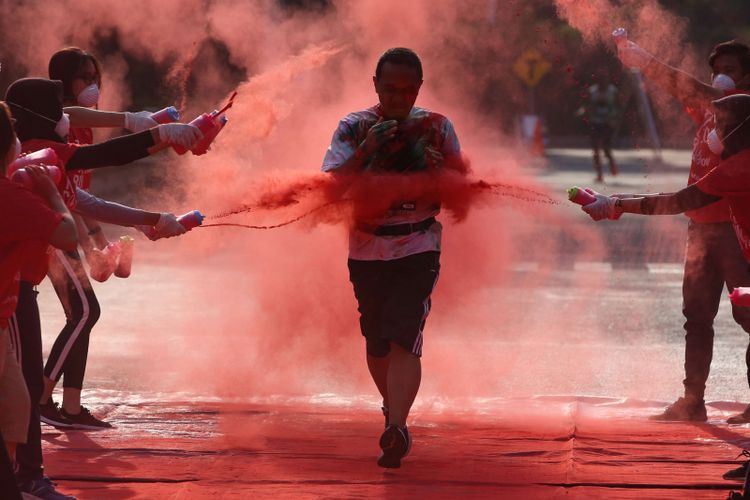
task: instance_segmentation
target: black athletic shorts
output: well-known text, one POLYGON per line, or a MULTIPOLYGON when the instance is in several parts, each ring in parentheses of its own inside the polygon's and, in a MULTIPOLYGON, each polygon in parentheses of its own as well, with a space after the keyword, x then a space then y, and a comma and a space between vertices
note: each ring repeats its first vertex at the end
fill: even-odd
POLYGON ((384 357, 390 352, 390 342, 394 342, 409 352, 417 356, 422 356, 423 330, 431 305, 431 295, 439 275, 439 252, 425 252, 390 261, 376 261, 348 260, 350 277, 358 303, 361 331, 366 340, 367 354, 376 357, 384 357))

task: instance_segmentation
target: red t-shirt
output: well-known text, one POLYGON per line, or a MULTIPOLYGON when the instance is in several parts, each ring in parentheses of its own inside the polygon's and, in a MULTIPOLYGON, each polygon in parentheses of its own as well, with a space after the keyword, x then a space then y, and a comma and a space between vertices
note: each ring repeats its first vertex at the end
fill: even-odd
MULTIPOLYGON (((73 209, 76 204, 76 194, 75 187, 69 178, 65 166, 72 155, 79 146, 75 144, 69 144, 40 139, 32 139, 22 143, 22 152, 26 153, 39 150, 48 147, 53 149, 58 157, 58 166, 63 174, 60 182, 58 185, 58 189, 62 197, 68 208, 73 209)), ((21 280, 27 282, 34 284, 38 284, 43 280, 47 273, 48 265, 48 260, 46 252, 37 259, 28 259, 24 264, 21 270, 21 280)))
MULTIPOLYGON (((86 145, 93 144, 93 130, 90 128, 71 128, 68 137, 68 142, 80 145, 86 145)), ((92 174, 92 170, 76 170, 74 171, 68 172, 68 176, 74 185, 82 189, 87 191, 90 189, 92 174)))
POLYGON ((7 320, 14 314, 17 302, 20 271, 27 262, 38 262, 46 258, 46 251, 50 237, 62 219, 62 215, 52 210, 41 197, 18 184, 4 178, 0 178, 0 248, 0 327, 7 327, 7 320))
POLYGON ((723 161, 695 184, 702 192, 722 197, 728 203, 730 219, 733 225, 743 253, 747 261, 750 262, 750 149, 746 149, 723 161))
MULTIPOLYGON (((700 109, 685 109, 688 113, 699 126, 693 139, 693 151, 690 172, 688 180, 688 185, 696 183, 721 162, 720 156, 712 153, 707 144, 706 138, 708 134, 715 126, 713 114, 709 112, 708 108, 700 109)), ((721 200, 715 203, 699 209, 686 212, 687 216, 696 223, 716 223, 729 221, 729 207, 726 200, 721 200)))
POLYGON ((66 168, 66 164, 79 146, 80 145, 69 143, 61 143, 53 141, 41 139, 32 139, 22 143, 22 153, 27 153, 46 148, 52 148, 58 156, 58 166, 63 174, 60 182, 58 188, 64 201, 70 210, 76 207, 76 197, 75 186, 70 179, 66 168))

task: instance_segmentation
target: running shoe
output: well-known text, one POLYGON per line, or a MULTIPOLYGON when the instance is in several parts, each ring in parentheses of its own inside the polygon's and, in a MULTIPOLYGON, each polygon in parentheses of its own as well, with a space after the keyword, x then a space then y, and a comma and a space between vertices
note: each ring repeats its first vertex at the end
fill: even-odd
POLYGON ((57 428, 69 428, 73 425, 68 419, 61 415, 61 410, 58 403, 54 402, 51 397, 46 403, 39 405, 40 418, 41 422, 57 428))
POLYGON ((56 483, 52 482, 49 477, 45 476, 38 479, 20 483, 18 486, 21 492, 32 496, 32 497, 44 500, 76 500, 76 497, 61 493, 56 490, 56 483))
POLYGON ((407 427, 401 427, 397 425, 389 425, 385 430, 380 439, 379 443, 382 453, 377 462, 379 466, 386 468, 399 468, 401 465, 401 459, 408 455, 411 447, 411 439, 407 427))
POLYGON ((661 421, 681 421, 704 422, 707 420, 707 415, 704 400, 690 397, 681 397, 674 403, 668 406, 662 413, 649 417, 650 420, 661 421))
MULTIPOLYGON (((740 467, 730 470, 723 474, 723 479, 727 480, 740 481, 744 481, 746 477, 749 463, 750 465, 750 460, 743 463, 740 467)), ((741 456, 745 456, 746 458, 750 458, 750 452, 747 450, 743 450, 741 454, 737 458, 741 456)))
POLYGON ((736 415, 730 417, 726 420, 728 424, 741 424, 750 423, 750 406, 748 406, 743 412, 736 415))
POLYGON ((72 429, 87 430, 100 430, 114 427, 109 423, 94 417, 86 407, 82 406, 80 412, 76 414, 67 413, 64 408, 60 410, 61 415, 70 421, 72 429))

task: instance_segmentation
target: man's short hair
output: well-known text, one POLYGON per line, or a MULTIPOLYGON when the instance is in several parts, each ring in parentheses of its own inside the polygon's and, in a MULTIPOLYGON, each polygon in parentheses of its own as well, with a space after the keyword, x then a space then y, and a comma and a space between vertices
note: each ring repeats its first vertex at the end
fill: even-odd
POLYGON ((398 64, 407 66, 416 70, 418 78, 422 81, 423 73, 421 61, 417 54, 411 49, 400 47, 390 48, 383 53, 377 63, 375 77, 379 80, 382 72, 382 66, 387 62, 394 64, 398 64))
POLYGON ((737 57, 744 73, 746 74, 750 73, 750 46, 736 40, 718 43, 713 49, 709 57, 709 66, 713 68, 714 63, 716 59, 721 56, 728 55, 737 57))

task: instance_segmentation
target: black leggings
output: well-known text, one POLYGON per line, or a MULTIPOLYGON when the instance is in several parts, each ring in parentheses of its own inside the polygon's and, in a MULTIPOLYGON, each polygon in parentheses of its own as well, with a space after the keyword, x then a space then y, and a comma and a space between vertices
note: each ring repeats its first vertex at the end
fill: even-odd
POLYGON ((76 251, 66 252, 55 250, 50 257, 49 277, 64 309, 66 316, 66 323, 53 344, 44 371, 44 376, 58 382, 64 373, 63 387, 67 388, 82 389, 87 361, 90 333, 100 316, 100 307, 81 260, 80 254, 76 251))
POLYGON ((20 362, 31 400, 31 410, 27 443, 18 445, 16 455, 18 469, 16 474, 19 482, 23 482, 38 479, 43 476, 41 435, 39 408, 38 402, 43 392, 43 363, 41 329, 37 299, 37 294, 32 283, 21 281, 19 289, 19 296, 16 311, 10 322, 11 335, 16 353, 20 362))

